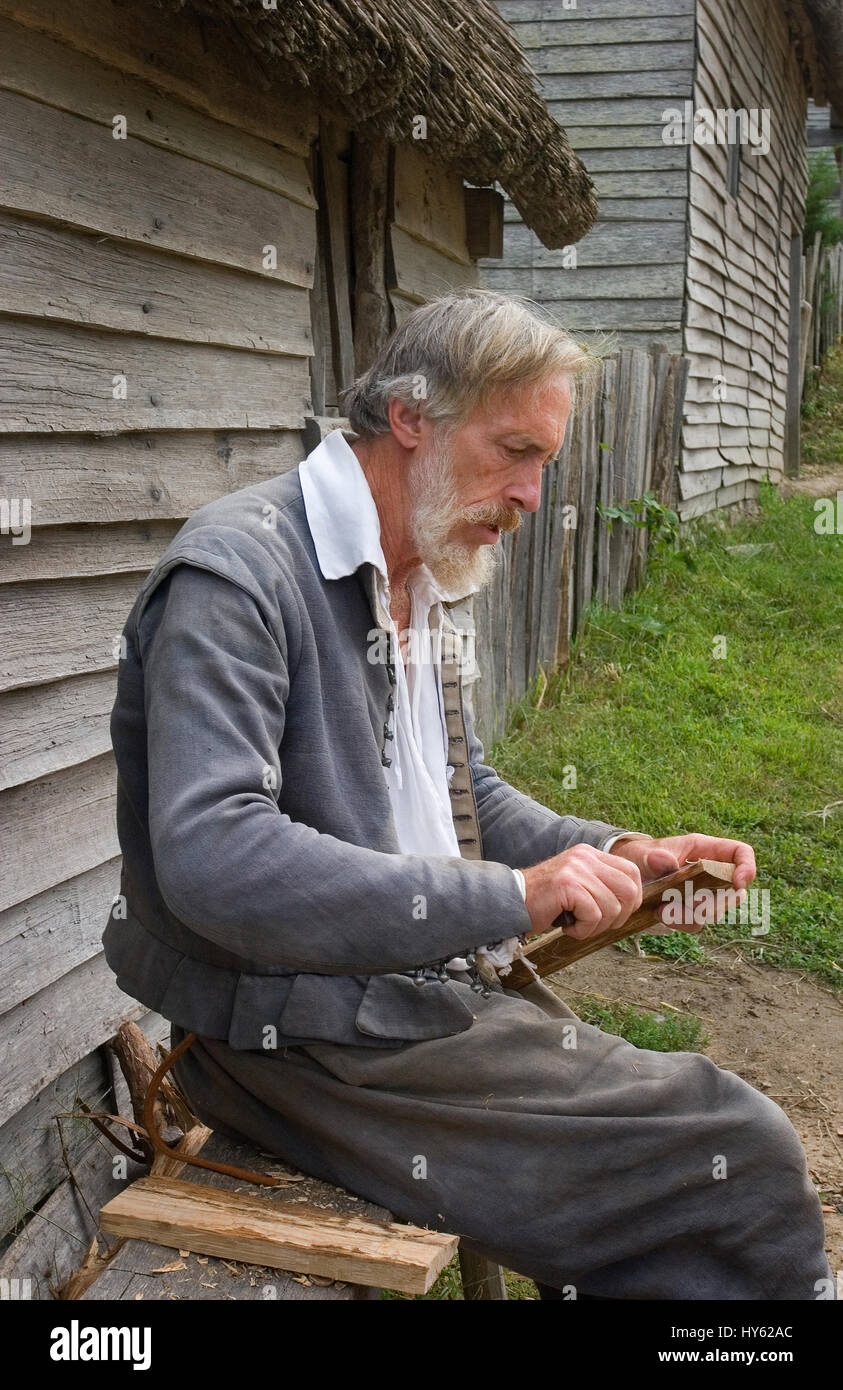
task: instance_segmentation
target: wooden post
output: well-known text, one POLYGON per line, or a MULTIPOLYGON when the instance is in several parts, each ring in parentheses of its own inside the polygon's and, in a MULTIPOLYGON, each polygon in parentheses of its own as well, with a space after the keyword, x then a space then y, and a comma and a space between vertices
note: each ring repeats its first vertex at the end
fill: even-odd
POLYGON ((323 121, 320 125, 320 158, 321 172, 320 201, 327 217, 326 268, 334 372, 338 394, 353 383, 355 372, 350 296, 349 255, 350 246, 348 168, 342 157, 347 138, 342 129, 333 122, 323 121))
POLYGON ((801 359, 802 277, 802 256, 801 237, 797 234, 791 238, 790 269, 790 298, 785 436, 784 467, 787 476, 799 477, 800 455, 800 411, 802 391, 801 359))
MULTIPOLYGON (((317 245, 314 267, 313 285, 309 293, 311 330, 313 342, 313 355, 310 360, 311 401, 314 416, 321 416, 325 414, 328 397, 331 393, 328 378, 331 348, 331 336, 326 277, 327 209, 322 203, 317 213, 317 245)), ((318 147, 314 144, 311 150, 311 176, 314 189, 321 190, 322 183, 318 147)))
POLYGON ((358 374, 369 367, 388 336, 390 307, 386 288, 386 232, 387 228, 390 150, 386 139, 353 135, 351 149, 351 236, 354 274, 353 297, 353 339, 355 366, 358 374))
POLYGON ((465 1300, 507 1300, 507 1292, 502 1268, 494 1262, 459 1245, 459 1261, 465 1300))

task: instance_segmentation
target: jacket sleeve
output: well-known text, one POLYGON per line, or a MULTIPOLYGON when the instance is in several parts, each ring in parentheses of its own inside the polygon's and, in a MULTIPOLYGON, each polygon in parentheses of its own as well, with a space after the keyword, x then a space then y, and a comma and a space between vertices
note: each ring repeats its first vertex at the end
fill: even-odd
POLYGON ((478 810, 484 857, 517 868, 527 868, 582 842, 600 850, 620 835, 637 835, 643 832, 628 831, 601 821, 587 820, 570 815, 561 816, 514 788, 499 777, 493 768, 484 762, 484 749, 474 730, 470 709, 466 705, 465 716, 471 773, 478 810))
MULTIPOLYGON (((376 974, 410 969, 467 952, 499 935, 527 932, 532 926, 515 877, 503 863, 382 852, 351 844, 291 818, 280 810, 281 746, 290 683, 284 634, 265 618, 260 603, 237 584, 191 563, 180 563, 160 582, 140 616, 137 638, 143 665, 148 764, 148 821, 156 879, 165 902, 176 917, 205 938, 255 963, 321 974, 376 974)), ((336 795, 353 795, 354 788, 337 788, 336 795)))

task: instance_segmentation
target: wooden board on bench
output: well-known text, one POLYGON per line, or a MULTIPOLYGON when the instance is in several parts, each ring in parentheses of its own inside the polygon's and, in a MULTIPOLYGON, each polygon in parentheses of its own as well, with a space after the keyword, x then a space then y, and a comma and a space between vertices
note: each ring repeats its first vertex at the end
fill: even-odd
MULTIPOLYGON (((107 1268, 84 1292, 82 1300, 180 1299, 189 1300, 302 1300, 306 1299, 351 1300, 379 1298, 380 1287, 318 1276, 194 1252, 179 1254, 188 1246, 172 1247, 153 1240, 127 1239, 107 1268)), ((186 1166, 177 1174, 177 1181, 245 1195, 257 1196, 264 1201, 288 1205, 293 1212, 307 1204, 328 1215, 348 1214, 356 1218, 392 1224, 392 1213, 326 1182, 298 1174, 277 1157, 262 1154, 255 1147, 214 1132, 200 1152, 218 1162, 273 1174, 291 1173, 291 1182, 283 1187, 261 1188, 215 1172, 186 1166)))

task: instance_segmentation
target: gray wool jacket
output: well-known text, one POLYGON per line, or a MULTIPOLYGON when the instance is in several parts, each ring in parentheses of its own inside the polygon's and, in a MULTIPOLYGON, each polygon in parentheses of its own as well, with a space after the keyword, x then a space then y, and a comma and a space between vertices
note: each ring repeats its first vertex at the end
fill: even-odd
POLYGON ((472 858, 401 853, 381 764, 388 748, 394 668, 371 659, 373 631, 383 627, 371 564, 340 580, 324 579, 311 538, 297 469, 211 502, 186 522, 145 580, 125 624, 111 729, 117 768, 117 828, 122 851, 121 885, 102 938, 107 960, 124 992, 188 1030, 246 1049, 325 1041, 384 1047, 461 1032, 474 1021, 464 993, 430 969, 421 988, 411 973, 532 928, 512 867, 527 867, 581 841, 599 848, 623 827, 556 814, 505 783, 487 766, 457 679, 452 727, 468 754, 464 798, 454 823, 480 829, 472 858))

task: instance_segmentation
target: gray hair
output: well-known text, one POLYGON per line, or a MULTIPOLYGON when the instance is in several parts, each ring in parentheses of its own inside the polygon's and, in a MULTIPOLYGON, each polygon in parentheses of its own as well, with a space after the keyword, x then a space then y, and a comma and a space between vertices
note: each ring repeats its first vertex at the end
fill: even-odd
POLYGON ((599 359, 593 350, 577 342, 545 313, 542 307, 524 298, 476 288, 444 295, 416 308, 391 335, 370 367, 343 394, 343 408, 353 431, 363 438, 390 433, 388 403, 395 398, 422 411, 428 418, 452 426, 461 424, 499 389, 543 381, 554 374, 566 375, 573 398, 577 381, 592 382, 599 359))

